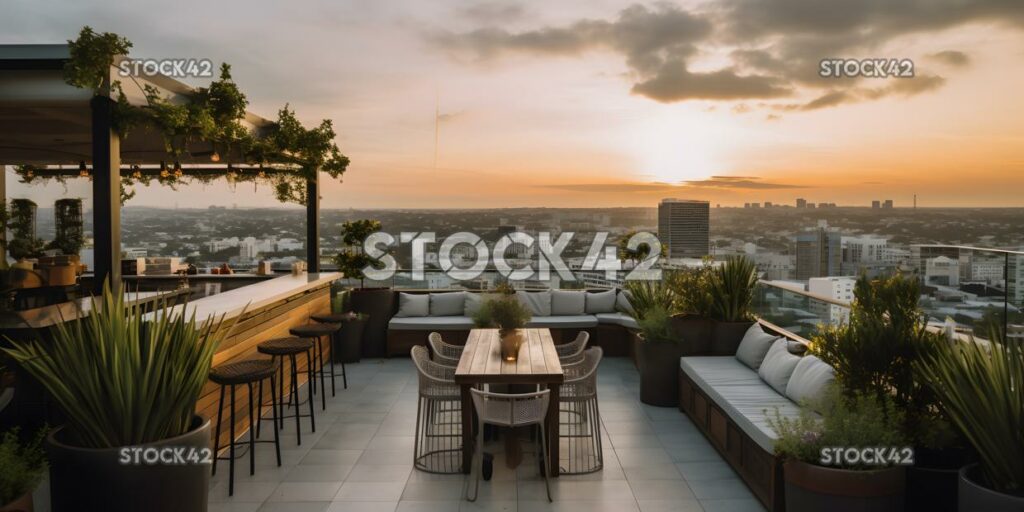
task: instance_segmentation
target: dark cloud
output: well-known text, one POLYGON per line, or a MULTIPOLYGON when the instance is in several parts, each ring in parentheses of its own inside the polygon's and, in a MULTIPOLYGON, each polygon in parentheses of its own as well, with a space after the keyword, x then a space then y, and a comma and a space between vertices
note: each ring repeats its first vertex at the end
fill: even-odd
POLYGON ((852 86, 846 89, 833 90, 804 103, 773 104, 768 107, 774 110, 783 111, 810 111, 833 107, 845 104, 850 104, 879 99, 890 96, 908 97, 937 89, 944 85, 945 81, 943 77, 932 75, 923 75, 910 78, 889 79, 886 86, 874 88, 859 86, 852 86))
POLYGON ((750 177, 734 177, 714 176, 708 179, 686 181, 685 184, 689 186, 703 188, 718 188, 741 189, 763 190, 770 189, 785 189, 808 188, 800 186, 760 181, 758 178, 750 177))
POLYGON ((929 58, 936 61, 952 67, 967 67, 970 63, 970 57, 964 52, 953 50, 947 50, 928 55, 929 58))
POLYGON ((673 102, 692 99, 715 100, 730 100, 754 98, 774 98, 789 95, 792 91, 777 79, 770 77, 751 75, 739 75, 732 68, 706 73, 693 73, 688 71, 682 62, 665 65, 653 78, 636 84, 632 87, 632 92, 662 102, 673 102))

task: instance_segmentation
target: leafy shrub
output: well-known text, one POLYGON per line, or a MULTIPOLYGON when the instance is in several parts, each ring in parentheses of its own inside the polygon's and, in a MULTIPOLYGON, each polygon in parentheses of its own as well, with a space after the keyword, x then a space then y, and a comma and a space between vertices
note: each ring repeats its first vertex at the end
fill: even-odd
POLYGON ((674 302, 670 311, 705 317, 711 316, 712 298, 710 291, 710 280, 714 268, 710 259, 706 259, 700 267, 667 271, 665 280, 673 295, 674 302))
POLYGON ((503 294, 482 303, 480 308, 473 316, 474 323, 477 327, 486 328, 498 328, 502 336, 525 326, 531 320, 531 314, 529 309, 519 301, 515 295, 503 294))
POLYGON ((46 469, 46 463, 42 443, 46 433, 45 429, 39 431, 33 439, 23 445, 19 440, 19 429, 15 428, 4 433, 0 439, 0 506, 8 504, 28 492, 32 491, 39 483, 46 469))
POLYGON ((672 319, 667 309, 660 305, 656 305, 648 310, 644 317, 637 320, 638 323, 645 340, 649 342, 676 342, 680 341, 672 325, 672 319))

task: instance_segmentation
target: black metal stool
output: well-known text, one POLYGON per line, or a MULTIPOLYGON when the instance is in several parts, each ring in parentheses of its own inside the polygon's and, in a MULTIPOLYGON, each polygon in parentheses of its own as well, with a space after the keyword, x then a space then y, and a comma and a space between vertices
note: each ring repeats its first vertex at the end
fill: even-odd
MULTIPOLYGON (((331 313, 327 314, 317 314, 309 316, 313 321, 324 324, 337 324, 339 329, 332 334, 335 342, 331 347, 331 357, 333 362, 335 358, 335 351, 338 347, 337 336, 341 331, 343 324, 352 321, 357 316, 352 313, 331 313)), ((347 389, 347 378, 344 360, 339 359, 342 366, 343 389, 347 389)))
POLYGON ((229 456, 223 460, 229 460, 229 496, 233 495, 235 452, 236 445, 240 443, 235 440, 235 386, 243 384, 248 386, 249 410, 249 437, 248 444, 250 463, 250 476, 255 473, 255 442, 274 442, 278 466, 281 465, 280 445, 278 431, 276 427, 278 410, 273 391, 276 373, 280 365, 276 359, 263 359, 259 360, 249 360, 222 365, 211 369, 208 379, 221 386, 218 409, 212 470, 212 475, 216 473, 217 459, 223 459, 219 455, 221 426, 226 388, 230 386, 230 429, 229 456), (255 441, 254 418, 261 416, 253 407, 253 384, 258 382, 260 393, 259 403, 262 409, 262 381, 269 378, 271 383, 272 407, 275 427, 273 441, 255 441))
MULTIPOLYGON (((333 339, 333 335, 340 329, 340 325, 336 324, 320 323, 314 323, 301 326, 290 329, 290 334, 300 337, 305 338, 315 339, 314 351, 318 361, 315 372, 320 376, 320 381, 322 408, 326 410, 326 388, 325 377, 323 368, 325 367, 322 342, 325 336, 329 343, 333 339)), ((335 371, 334 358, 333 355, 330 359, 332 391, 332 396, 335 396, 335 371)), ((312 390, 316 393, 316 387, 312 390)))
POLYGON ((291 374, 291 388, 289 392, 289 403, 295 405, 295 413, 284 415, 284 363, 277 366, 280 373, 277 404, 280 409, 280 413, 274 417, 279 419, 281 427, 283 430, 285 417, 295 417, 297 445, 301 445, 301 417, 310 417, 311 431, 315 433, 315 420, 313 402, 314 364, 314 344, 312 340, 294 337, 272 339, 258 344, 257 351, 274 357, 274 359, 288 357, 290 362, 291 374), (307 357, 308 392, 309 414, 301 414, 299 408, 303 404, 299 400, 297 354, 305 353, 307 357))

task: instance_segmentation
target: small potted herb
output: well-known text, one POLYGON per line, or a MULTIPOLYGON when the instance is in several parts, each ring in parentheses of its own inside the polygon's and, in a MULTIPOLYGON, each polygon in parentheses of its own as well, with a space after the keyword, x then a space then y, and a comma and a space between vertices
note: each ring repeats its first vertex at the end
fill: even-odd
POLYGON ((40 482, 46 469, 46 462, 42 445, 46 430, 42 430, 31 440, 23 444, 19 438, 19 430, 15 428, 4 433, 0 438, 0 512, 32 512, 33 508, 32 494, 40 482))
POLYGON ((387 326, 395 307, 395 294, 391 289, 384 287, 366 288, 364 269, 377 265, 377 261, 364 252, 364 242, 370 235, 381 230, 380 221, 369 219, 344 222, 341 232, 343 249, 335 256, 335 263, 346 279, 359 280, 359 286, 349 291, 348 300, 350 310, 367 316, 362 334, 362 354, 371 357, 382 357, 386 355, 387 326))
POLYGON ((499 328, 501 357, 507 361, 516 361, 522 342, 522 335, 519 329, 523 328, 531 320, 531 314, 529 310, 514 294, 504 293, 498 297, 485 301, 473 316, 474 324, 480 328, 499 328))

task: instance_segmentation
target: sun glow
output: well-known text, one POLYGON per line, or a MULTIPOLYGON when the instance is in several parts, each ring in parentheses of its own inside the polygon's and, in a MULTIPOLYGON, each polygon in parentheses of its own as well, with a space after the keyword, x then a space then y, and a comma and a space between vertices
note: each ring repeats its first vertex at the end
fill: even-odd
POLYGON ((723 150, 728 139, 726 127, 711 114, 695 108, 672 108, 638 120, 627 128, 628 132, 624 137, 627 141, 625 150, 633 157, 636 163, 633 173, 639 180, 673 183, 702 179, 728 171, 722 160, 723 150))

